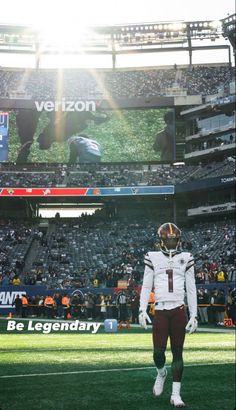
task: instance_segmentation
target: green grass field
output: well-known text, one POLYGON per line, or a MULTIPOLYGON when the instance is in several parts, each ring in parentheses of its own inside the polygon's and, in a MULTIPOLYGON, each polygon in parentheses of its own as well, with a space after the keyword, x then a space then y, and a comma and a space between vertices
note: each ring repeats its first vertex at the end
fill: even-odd
MULTIPOLYGON (((94 334, 77 333, 29 334, 15 334, 3 333, 5 322, 1 320, 0 349, 0 410, 7 410, 70 410, 94 409, 99 410, 152 410, 156 409, 165 410, 173 408, 169 403, 171 388, 170 368, 163 396, 157 399, 152 396, 152 388, 156 372, 152 359, 152 343, 151 332, 138 329, 128 330, 121 330, 115 334, 109 334, 101 332, 94 334)), ((233 410, 235 406, 234 399, 234 347, 235 341, 234 334, 197 333, 193 335, 186 335, 185 352, 185 368, 183 380, 182 395, 189 410, 233 410)), ((167 365, 170 366, 171 356, 168 350, 167 357, 167 365)))

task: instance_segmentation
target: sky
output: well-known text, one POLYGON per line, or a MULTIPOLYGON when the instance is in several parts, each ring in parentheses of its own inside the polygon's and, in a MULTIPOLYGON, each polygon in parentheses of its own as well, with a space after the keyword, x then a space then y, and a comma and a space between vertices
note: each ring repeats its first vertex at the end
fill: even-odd
POLYGON ((192 20, 211 19, 216 20, 221 19, 235 12, 235 4, 234 0, 149 0, 142 1, 132 0, 68 0, 64 1, 56 0, 9 0, 1 6, 0 23, 38 24, 43 23, 52 24, 59 20, 61 23, 65 23, 65 17, 74 23, 90 24, 115 24, 137 22, 149 22, 158 21, 181 20, 187 21, 192 20))
MULTIPOLYGON (((24 24, 33 26, 45 33, 47 40, 51 36, 58 38, 66 32, 69 37, 77 30, 83 31, 86 26, 101 25, 109 25, 131 23, 203 20, 217 20, 222 19, 235 12, 235 0, 147 0, 143 1, 133 0, 68 0, 64 1, 56 0, 9 0, 1 7, 0 24, 24 24)), ((117 67, 128 66, 168 65, 173 62, 179 64, 188 64, 188 53, 177 52, 171 55, 167 53, 160 53, 156 55, 146 55, 145 59, 140 55, 128 56, 118 56, 117 61, 117 67)), ((83 67, 94 66, 98 68, 111 66, 111 58, 106 56, 100 56, 99 59, 91 56, 86 56, 79 62, 69 58, 65 63, 65 58, 59 61, 59 57, 48 56, 47 60, 42 61, 42 66, 47 67, 67 65, 71 67, 79 65, 83 67)), ((228 57, 227 51, 218 51, 216 56, 213 52, 195 52, 193 63, 228 62, 228 57)), ((34 66, 33 56, 28 56, 23 60, 17 56, 0 54, 0 65, 7 66, 34 66)), ((222 38, 221 43, 226 41, 222 38)))

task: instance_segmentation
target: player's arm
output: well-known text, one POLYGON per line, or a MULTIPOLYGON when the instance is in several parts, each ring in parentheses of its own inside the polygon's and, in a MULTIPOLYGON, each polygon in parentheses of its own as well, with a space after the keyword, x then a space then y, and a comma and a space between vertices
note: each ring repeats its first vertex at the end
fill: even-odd
POLYGON ((146 329, 147 329, 146 319, 151 324, 151 320, 146 312, 150 293, 153 287, 154 271, 153 265, 150 259, 148 254, 146 254, 144 259, 145 267, 143 281, 140 297, 140 298, 139 321, 140 325, 146 329))
POLYGON ((194 267, 194 259, 191 254, 186 269, 185 278, 187 297, 188 306, 189 308, 190 318, 187 324, 186 329, 190 334, 194 332, 197 328, 198 324, 197 319, 197 293, 195 280, 194 267))

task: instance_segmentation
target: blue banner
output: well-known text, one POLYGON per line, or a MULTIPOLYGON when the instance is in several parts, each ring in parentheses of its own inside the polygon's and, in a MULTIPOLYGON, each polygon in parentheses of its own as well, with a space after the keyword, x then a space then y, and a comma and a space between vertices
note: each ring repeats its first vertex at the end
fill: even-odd
POLYGON ((0 161, 8 161, 8 139, 9 121, 9 114, 6 112, 0 112, 0 161))
POLYGON ((213 104, 216 105, 222 106, 228 104, 235 104, 236 100, 236 96, 234 95, 229 95, 231 96, 222 97, 224 98, 217 99, 213 101, 213 104))
POLYGON ((202 179, 200 180, 192 181, 180 184, 177 184, 175 188, 175 192, 178 193, 194 191, 198 190, 216 188, 220 188, 223 186, 230 186, 235 184, 236 180, 236 179, 235 175, 226 175, 222 176, 216 177, 202 179))
POLYGON ((66 294, 70 295, 92 293, 98 293, 109 294, 113 292, 113 288, 83 288, 77 289, 73 288, 69 289, 47 289, 45 285, 33 286, 25 285, 17 286, 8 286, 0 287, 0 314, 7 314, 10 312, 14 312, 15 308, 14 309, 13 303, 17 295, 21 298, 25 293, 28 297, 37 296, 41 296, 54 295, 55 293, 59 293, 63 295, 66 294))
POLYGON ((87 196, 126 196, 149 195, 165 195, 174 194, 174 186, 172 185, 167 185, 165 186, 145 186, 123 187, 106 187, 88 188, 86 195, 87 196))

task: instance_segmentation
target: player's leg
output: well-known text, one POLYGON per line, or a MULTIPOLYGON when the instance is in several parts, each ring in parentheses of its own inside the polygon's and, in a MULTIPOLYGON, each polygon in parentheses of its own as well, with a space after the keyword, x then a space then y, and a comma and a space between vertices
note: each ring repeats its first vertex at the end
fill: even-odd
POLYGON ((166 377, 167 375, 167 370, 165 366, 166 356, 165 358, 165 353, 167 342, 169 330, 168 317, 165 311, 158 310, 160 311, 155 311, 155 314, 153 324, 153 349, 154 347, 153 355, 154 361, 157 368, 157 375, 155 383, 153 387, 153 393, 155 396, 159 396, 162 394, 166 377))
POLYGON ((173 381, 172 386, 171 403, 176 407, 184 407, 185 405, 180 395, 181 385, 182 376, 184 367, 183 358, 183 348, 185 337, 186 316, 184 306, 178 307, 180 308, 173 309, 170 322, 170 339, 172 355, 172 373, 173 381))

